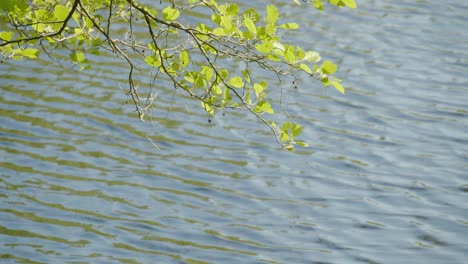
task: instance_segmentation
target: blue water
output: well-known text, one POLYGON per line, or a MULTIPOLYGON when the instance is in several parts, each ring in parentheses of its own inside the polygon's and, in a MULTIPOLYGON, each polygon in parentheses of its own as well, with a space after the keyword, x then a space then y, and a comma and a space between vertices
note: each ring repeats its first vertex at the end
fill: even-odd
POLYGON ((125 67, 110 59, 102 60, 92 71, 76 72, 47 61, 0 63, 0 255, 5 263, 345 263, 465 263, 468 256, 468 172, 468 58, 467 3, 456 1, 358 1, 358 10, 328 8, 321 14, 311 9, 283 6, 284 21, 300 19, 301 30, 285 34, 284 38, 315 50, 339 65, 339 75, 348 89, 345 96, 303 77, 297 89, 285 85, 283 100, 289 112, 305 128, 301 138, 312 146, 291 152, 280 149, 267 129, 257 120, 245 114, 233 112, 217 116, 209 123, 195 101, 177 94, 173 103, 170 87, 157 87, 160 108, 154 109, 152 122, 140 122, 126 96, 120 92, 126 85, 125 67), (148 137, 160 148, 153 147, 148 137))

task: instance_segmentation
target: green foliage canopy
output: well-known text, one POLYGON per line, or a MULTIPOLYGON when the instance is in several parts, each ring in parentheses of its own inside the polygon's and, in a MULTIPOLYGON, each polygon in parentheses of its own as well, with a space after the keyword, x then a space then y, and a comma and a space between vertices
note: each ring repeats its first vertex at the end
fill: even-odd
MULTIPOLYGON (((326 86, 332 86, 344 94, 341 81, 333 76, 338 67, 330 61, 321 61, 320 55, 315 50, 306 50, 282 40, 280 31, 295 30, 300 26, 294 22, 282 22, 280 13, 276 5, 267 5, 264 13, 254 8, 240 9, 238 4, 211 0, 151 1, 145 4, 132 0, 1 0, 0 5, 0 55, 5 60, 37 59, 42 51, 53 59, 55 49, 69 50, 70 61, 84 69, 91 67, 90 55, 109 51, 125 61, 129 65, 128 82, 128 94, 132 99, 140 119, 144 120, 146 111, 151 108, 155 97, 151 94, 143 95, 138 90, 138 82, 134 77, 135 71, 144 71, 147 66, 156 72, 155 76, 164 75, 173 85, 174 89, 179 90, 199 100, 203 109, 211 116, 223 109, 238 109, 245 110, 256 116, 271 129, 277 141, 285 148, 293 149, 294 145, 308 146, 305 142, 295 139, 302 133, 302 127, 290 118, 281 125, 267 119, 266 115, 276 113, 268 96, 268 82, 255 80, 256 71, 260 69, 275 74, 281 84, 286 77, 294 78, 300 72, 304 72, 326 86), (114 37, 113 25, 129 25, 124 38, 114 37), (134 31, 135 24, 146 27, 146 35, 142 36, 134 31), (242 69, 232 70, 232 61, 240 62, 242 69), (192 16, 193 10, 202 13, 203 17, 192 16), (137 61, 144 61, 146 66, 141 66, 137 61)), ((327 0, 331 5, 356 8, 355 0, 327 0)), ((321 12, 324 0, 293 0, 297 4, 311 4, 321 12)))

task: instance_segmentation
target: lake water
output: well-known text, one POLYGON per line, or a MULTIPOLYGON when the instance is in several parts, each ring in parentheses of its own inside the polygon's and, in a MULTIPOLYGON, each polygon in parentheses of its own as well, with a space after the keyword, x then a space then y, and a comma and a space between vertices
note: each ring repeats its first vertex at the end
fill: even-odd
MULTIPOLYGON (((80 72, 64 68, 47 60, 35 62, 4 61, 0 70, 0 263, 11 263, 465 263, 468 258, 468 94, 468 1, 382 1, 360 0, 358 10, 328 8, 321 14, 310 8, 282 7, 284 21, 299 19, 303 26, 299 31, 286 35, 291 40, 317 50, 340 66, 339 76, 348 88, 346 96, 304 78, 297 89, 289 87, 284 99, 290 105, 288 109, 305 128, 302 136, 311 146, 292 153, 280 149, 267 129, 256 120, 242 113, 229 112, 208 122, 198 103, 178 95, 171 105, 171 87, 158 87, 160 109, 154 109, 154 122, 139 122, 127 97, 119 90, 126 88, 126 67, 111 59, 102 59, 92 70, 80 72), (160 149, 155 148, 147 138, 151 138, 160 149)), ((253 5, 264 6, 260 0, 253 5)))

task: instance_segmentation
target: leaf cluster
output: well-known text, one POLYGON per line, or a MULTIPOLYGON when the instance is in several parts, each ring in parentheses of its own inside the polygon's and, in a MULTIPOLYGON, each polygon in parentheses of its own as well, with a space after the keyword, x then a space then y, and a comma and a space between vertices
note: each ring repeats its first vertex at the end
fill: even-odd
MULTIPOLYGON (((70 1, 48 0, 3 0, 0 5, 0 18, 7 26, 0 29, 0 55, 8 59, 38 58, 41 51, 54 59, 56 49, 68 50, 70 62, 84 69, 91 67, 89 55, 108 51, 116 55, 129 65, 128 79, 129 83, 128 95, 132 98, 140 119, 144 120, 146 112, 153 107, 155 96, 151 94, 143 95, 138 91, 138 81, 134 77, 135 71, 151 70, 155 80, 164 77, 173 84, 174 89, 199 100, 202 108, 211 116, 229 109, 246 110, 255 116, 271 129, 277 141, 285 148, 293 149, 294 145, 308 146, 305 142, 295 139, 302 133, 302 127, 290 118, 280 126, 268 120, 266 114, 275 114, 274 101, 270 95, 269 83, 255 78, 262 71, 274 74, 280 86, 275 88, 283 89, 284 80, 302 72, 317 80, 326 86, 332 86, 344 94, 341 81, 333 76, 338 67, 330 61, 322 61, 318 52, 285 42, 280 35, 300 27, 293 21, 283 21, 277 6, 267 4, 264 17, 254 8, 242 9, 235 3, 221 3, 215 0, 157 1, 145 4, 130 0, 78 0, 70 1), (124 24, 129 26, 124 38, 116 36, 114 26, 124 24), (196 20, 196 25, 185 21, 197 10, 207 15, 196 20), (135 26, 143 27, 144 35, 133 30, 135 26), (238 71, 233 65, 243 65, 238 71)), ((330 4, 355 8, 355 0, 327 0, 330 4)), ((308 0, 316 9, 323 10, 323 4, 321 0, 308 0)))

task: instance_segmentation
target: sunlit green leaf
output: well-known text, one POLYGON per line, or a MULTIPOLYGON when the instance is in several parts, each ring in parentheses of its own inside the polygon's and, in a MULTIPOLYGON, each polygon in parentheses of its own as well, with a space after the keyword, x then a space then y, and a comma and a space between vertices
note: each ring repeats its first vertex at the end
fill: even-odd
POLYGON ((54 15, 57 19, 62 21, 65 20, 69 13, 70 12, 66 6, 60 5, 56 5, 53 13, 54 15))
POLYGON ((86 16, 85 23, 86 27, 88 28, 92 28, 94 25, 92 21, 92 20, 87 17, 86 16))
POLYGON ((292 124, 291 131, 292 138, 293 137, 295 137, 301 134, 302 132, 302 126, 301 126, 297 124, 292 124))
POLYGON ((27 0, 0 0, 0 10, 4 11, 8 13, 9 12, 19 11, 18 14, 22 13, 23 12, 28 8, 28 4, 27 0))
POLYGON ((357 8, 357 4, 356 4, 355 0, 342 0, 342 3, 343 1, 345 5, 350 8, 357 8))
POLYGON ((225 69, 221 69, 223 70, 218 70, 218 73, 222 79, 227 79, 227 78, 229 74, 229 72, 225 69))
POLYGON ((307 142, 301 141, 296 141, 295 143, 300 146, 305 147, 309 147, 309 144, 305 143, 307 142))
POLYGON ((13 37, 14 36, 14 32, 9 32, 3 31, 5 32, 1 32, 0 35, 0 40, 6 41, 10 41, 13 37))
POLYGON ((31 59, 34 59, 38 57, 39 55, 39 50, 31 48, 26 48, 28 49, 20 50, 19 54, 20 54, 31 59))
POLYGON ((332 81, 331 84, 333 86, 339 91, 343 94, 345 93, 345 89, 344 88, 340 83, 336 81, 332 81))
POLYGON ((289 139, 288 133, 284 131, 283 130, 280 134, 280 138, 282 142, 287 142, 289 139))
POLYGON ((180 65, 184 68, 188 65, 190 61, 189 54, 187 50, 184 50, 180 52, 179 57, 180 65))
POLYGON ((294 52, 294 47, 290 45, 288 45, 284 53, 284 57, 287 63, 294 64, 296 60, 294 52))
POLYGON ((335 64, 330 61, 324 61, 321 68, 323 73, 326 74, 332 74, 337 71, 337 66, 335 64))
POLYGON ((222 93, 222 89, 217 85, 213 85, 211 88, 211 90, 214 94, 219 95, 223 94, 222 93))
POLYGON ((280 25, 281 28, 290 29, 298 29, 299 27, 300 26, 296 23, 287 23, 280 25))
POLYGON ((226 13, 224 14, 231 16, 236 16, 238 14, 239 10, 239 8, 237 4, 231 3, 230 5, 229 3, 226 9, 226 13))
POLYGON ((222 36, 226 35, 225 29, 221 28, 217 27, 219 28, 215 28, 212 32, 212 34, 216 35, 217 36, 222 36))
POLYGON ((232 86, 236 88, 242 88, 244 85, 243 79, 241 77, 237 76, 235 76, 230 79, 228 83, 232 86))
POLYGON ((242 73, 244 78, 247 82, 248 83, 252 82, 251 81, 249 73, 247 70, 242 70, 242 73))
POLYGON ((269 102, 267 101, 262 101, 257 104, 256 109, 258 109, 262 111, 267 113, 272 114, 274 113, 274 111, 271 106, 269 102))
POLYGON ((155 67, 159 67, 161 66, 161 62, 159 56, 152 55, 145 57, 145 62, 149 65, 155 67))
POLYGON ((188 72, 184 75, 184 79, 190 83, 194 83, 198 73, 196 72, 188 72))
POLYGON ((288 122, 283 123, 281 130, 282 131, 287 133, 291 127, 292 126, 291 122, 288 121, 288 122))
POLYGON ((243 23, 246 28, 251 32, 254 34, 258 33, 257 32, 255 25, 251 19, 249 18, 244 18, 243 23))
POLYGON ((276 123, 272 121, 269 122, 269 123, 276 131, 278 128, 278 127, 276 123))
POLYGON ((266 42, 261 43, 263 44, 256 44, 255 47, 259 52, 264 53, 268 53, 272 51, 274 47, 272 43, 268 41, 266 42))
POLYGON ((224 29, 226 34, 227 34, 231 33, 234 28, 235 28, 232 22, 230 17, 228 16, 221 16, 221 24, 220 24, 224 29))
POLYGON ((312 74, 312 72, 310 68, 305 64, 300 64, 300 68, 309 74, 312 74))
POLYGON ((329 86, 330 85, 330 81, 328 77, 323 77, 321 80, 322 84, 326 86, 329 86))
POLYGON ((320 57, 319 53, 318 53, 314 51, 307 51, 304 56, 303 60, 311 62, 316 62, 320 61, 321 57, 320 57))
POLYGON ((169 7, 164 8, 162 12, 163 13, 163 17, 165 21, 171 21, 175 20, 179 17, 180 13, 178 10, 168 6, 169 7))
POLYGON ((273 45, 275 49, 281 51, 281 54, 285 52, 286 49, 284 45, 279 42, 274 42, 273 45))
POLYGON ((323 11, 323 4, 322 0, 313 0, 312 3, 313 6, 320 11, 323 11))
POLYGON ((81 63, 86 61, 86 58, 84 53, 80 51, 76 52, 75 52, 70 55, 70 56, 72 60, 73 61, 77 63, 81 63))
POLYGON ((213 68, 206 66, 202 66, 201 71, 201 72, 207 81, 210 81, 212 79, 214 72, 213 68))
POLYGON ((211 115, 214 115, 214 111, 213 107, 209 104, 204 102, 201 102, 202 107, 211 115))
MULTIPOLYGON (((254 86, 254 90, 256 94, 256 95, 258 98, 260 94, 266 89, 266 85, 263 85, 259 83, 255 83, 254 86)), ((266 84, 265 82, 264 84, 266 84)))
POLYGON ((267 8, 267 17, 270 24, 274 25, 278 19, 279 15, 279 12, 275 5, 268 5, 267 8))
POLYGON ((273 25, 269 24, 265 26, 265 30, 264 28, 266 34, 271 35, 275 34, 277 29, 277 27, 273 25))
POLYGON ((250 8, 246 10, 245 9, 243 16, 243 18, 248 18, 254 23, 258 22, 259 18, 259 14, 257 12, 254 8, 250 8))

